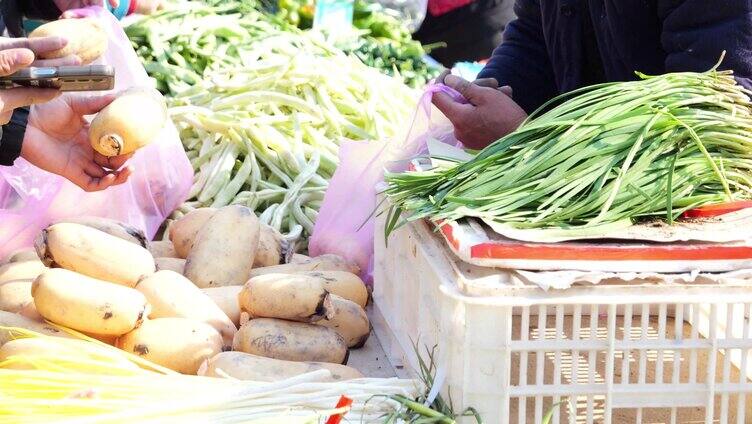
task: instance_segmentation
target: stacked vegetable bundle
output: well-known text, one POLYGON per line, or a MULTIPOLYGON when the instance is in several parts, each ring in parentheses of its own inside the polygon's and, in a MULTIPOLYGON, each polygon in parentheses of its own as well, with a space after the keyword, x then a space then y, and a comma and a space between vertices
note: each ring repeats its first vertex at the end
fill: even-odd
MULTIPOLYGON (((705 73, 677 73, 651 77, 642 75, 640 81, 603 84, 575 91, 553 100, 537 111, 516 131, 490 145, 465 164, 443 159, 433 170, 387 175, 387 194, 397 209, 412 212, 408 219, 456 220, 465 216, 479 217, 489 222, 520 229, 539 228, 567 229, 571 238, 597 227, 602 232, 629 226, 642 219, 663 218, 670 224, 685 211, 708 204, 752 198, 752 113, 747 90, 736 84, 730 72, 713 70, 705 73)), ((387 231, 391 231, 399 220, 396 212, 389 220, 387 231)))
POLYGON ((329 369, 333 379, 342 380, 361 377, 358 371, 345 366, 348 349, 363 346, 369 334, 370 326, 364 310, 368 295, 365 285, 354 273, 358 269, 337 256, 295 257, 296 263, 284 264, 286 257, 281 234, 262 224, 249 208, 235 205, 217 209, 198 209, 172 224, 168 234, 172 241, 147 243, 141 232, 122 224, 101 218, 82 218, 54 224, 43 231, 36 243, 37 258, 29 250, 12 255, 0 269, 0 307, 10 313, 2 316, 4 325, 20 326, 49 334, 41 318, 89 335, 156 364, 184 374, 224 375, 259 381, 276 381, 318 369, 329 369), (223 352, 231 348, 237 352, 223 352))

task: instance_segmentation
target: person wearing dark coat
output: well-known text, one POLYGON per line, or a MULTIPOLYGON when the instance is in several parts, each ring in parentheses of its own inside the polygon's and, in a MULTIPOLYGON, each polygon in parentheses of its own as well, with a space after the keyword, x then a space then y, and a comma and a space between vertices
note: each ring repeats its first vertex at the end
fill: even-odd
POLYGON ((471 62, 488 59, 493 49, 501 43, 503 30, 507 24, 513 17, 510 6, 513 0, 428 0, 426 16, 420 27, 412 36, 423 44, 445 43, 447 47, 440 47, 431 51, 431 57, 450 69, 456 62, 467 61, 471 62))
POLYGON ((650 74, 684 71, 706 71, 716 64, 725 50, 725 58, 718 69, 733 69, 737 81, 749 89, 752 85, 752 1, 742 0, 517 0, 514 7, 516 18, 506 28, 503 41, 495 50, 476 81, 472 83, 450 75, 443 79, 444 83, 458 90, 469 100, 469 104, 454 103, 449 96, 441 94, 434 95, 434 104, 453 122, 457 137, 469 147, 481 148, 515 129, 527 115, 556 95, 589 85, 605 82, 635 80, 635 71, 650 74))

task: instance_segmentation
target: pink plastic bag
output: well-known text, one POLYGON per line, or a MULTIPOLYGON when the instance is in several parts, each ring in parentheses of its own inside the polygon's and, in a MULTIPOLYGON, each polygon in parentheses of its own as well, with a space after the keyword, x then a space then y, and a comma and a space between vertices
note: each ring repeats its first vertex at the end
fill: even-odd
MULTIPOLYGON (((19 158, 12 167, 0 167, 0 258, 13 250, 30 246, 40 230, 56 220, 77 216, 101 216, 119 220, 143 230, 152 238, 164 220, 186 197, 192 181, 193 171, 174 126, 170 122, 151 144, 137 152, 129 162, 135 168, 135 172, 125 184, 94 193, 87 193, 62 177, 44 171, 19 158)), ((99 19, 109 36, 109 45, 105 54, 95 63, 113 66, 116 72, 115 93, 134 86, 152 86, 151 82, 119 24, 109 12, 97 7, 86 10, 86 15, 99 19)), ((66 93, 70 96, 88 95, 91 93, 66 93)), ((32 106, 31 115, 36 112, 32 106)))
POLYGON ((346 141, 341 144, 339 154, 340 163, 331 181, 315 224, 314 231, 309 244, 309 252, 315 256, 327 253, 337 254, 357 263, 364 271, 362 276, 366 282, 371 283, 372 262, 374 247, 374 211, 377 206, 378 185, 383 182, 384 171, 398 172, 406 170, 411 158, 426 153, 427 140, 433 139, 456 146, 460 145, 453 135, 453 127, 443 114, 432 106, 431 100, 434 93, 443 92, 449 95, 456 101, 465 102, 461 95, 449 87, 440 84, 428 86, 420 99, 411 124, 403 137, 396 137, 392 142, 376 141, 346 141))

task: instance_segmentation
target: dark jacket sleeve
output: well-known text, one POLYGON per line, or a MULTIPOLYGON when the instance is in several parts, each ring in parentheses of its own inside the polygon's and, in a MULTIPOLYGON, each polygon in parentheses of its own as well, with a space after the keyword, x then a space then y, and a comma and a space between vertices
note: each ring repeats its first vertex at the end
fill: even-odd
POLYGON ((0 165, 5 166, 13 165, 14 161, 20 156, 21 150, 26 128, 29 112, 27 108, 16 108, 9 123, 2 126, 2 134, 0 137, 0 165))
POLYGON ((540 5, 538 0, 517 0, 514 9, 517 18, 508 25, 504 33, 504 40, 500 46, 496 48, 487 64, 477 77, 482 78, 494 77, 501 85, 508 85, 512 87, 514 100, 529 114, 542 104, 557 94, 554 77, 543 36, 540 5))
POLYGON ((22 19, 24 16, 32 19, 55 20, 63 13, 58 9, 53 0, 0 0, 0 11, 4 23, 9 33, 12 37, 19 37, 23 35, 22 24, 22 19))
POLYGON ((716 0, 711 4, 705 0, 664 0, 660 3, 659 14, 663 21, 663 30, 661 38, 662 46, 667 55, 665 66, 667 72, 682 71, 705 71, 711 68, 720 58, 722 51, 726 51, 725 58, 719 69, 732 69, 738 81, 748 88, 752 88, 752 22, 752 2, 745 0, 716 0))

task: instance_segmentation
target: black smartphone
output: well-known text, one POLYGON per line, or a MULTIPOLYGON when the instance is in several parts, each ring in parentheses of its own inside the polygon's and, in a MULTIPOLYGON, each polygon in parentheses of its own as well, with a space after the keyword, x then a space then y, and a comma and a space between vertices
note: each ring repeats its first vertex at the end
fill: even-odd
POLYGON ((114 67, 103 65, 91 65, 87 66, 36 67, 26 68, 8 76, 0 77, 0 89, 7 89, 19 86, 23 87, 56 88, 62 91, 104 91, 113 89, 115 74, 114 67))

